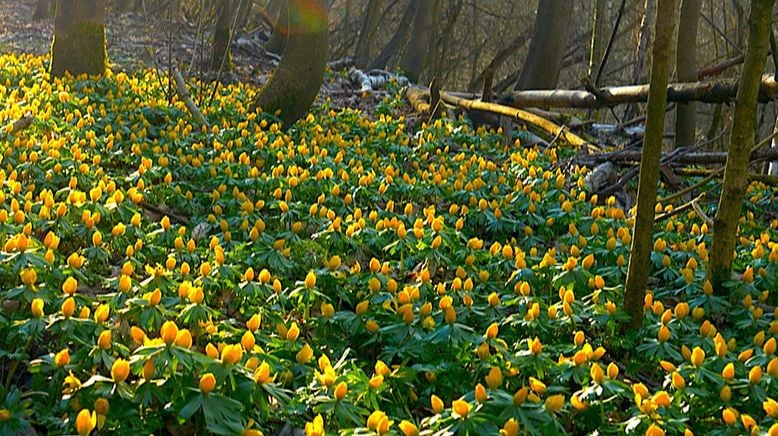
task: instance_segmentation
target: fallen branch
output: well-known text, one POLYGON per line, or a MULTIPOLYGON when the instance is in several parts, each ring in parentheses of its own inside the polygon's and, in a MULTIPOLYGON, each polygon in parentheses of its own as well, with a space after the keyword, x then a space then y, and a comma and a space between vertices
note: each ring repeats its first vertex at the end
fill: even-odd
POLYGON ((192 116, 196 119, 199 124, 210 128, 209 124, 204 116, 192 99, 189 93, 185 82, 181 74, 176 67, 173 70, 173 76, 175 83, 177 92, 183 100, 186 107, 192 116))
MULTIPOLYGON (((642 156, 642 150, 622 150, 617 152, 600 154, 596 154, 581 156, 577 158, 578 162, 591 166, 593 166, 588 164, 597 164, 605 162, 622 163, 639 163, 642 156)), ((686 165, 703 164, 725 164, 727 157, 727 152, 691 152, 678 156, 673 162, 686 165)), ((751 161, 778 160, 778 150, 773 148, 751 154, 751 161)))
MULTIPOLYGON (((510 93, 507 98, 511 105, 517 107, 553 107, 594 108, 609 107, 628 103, 647 102, 649 85, 632 85, 628 86, 602 88, 600 93, 596 94, 585 90, 535 90, 515 91, 510 93)), ((725 103, 733 101, 736 95, 737 85, 736 80, 723 80, 685 83, 676 83, 668 85, 668 102, 685 102, 698 101, 708 103, 725 103)), ((760 90, 760 101, 767 101, 778 94, 778 84, 772 75, 763 75, 760 90)))
POLYGON ((696 202, 700 201, 705 198, 706 194, 704 192, 699 195, 687 203, 672 210, 668 212, 662 214, 655 217, 655 222, 659 222, 686 211, 690 209, 693 209, 696 202))
POLYGON ((34 120, 34 118, 32 114, 28 112, 23 116, 19 119, 12 123, 6 126, 4 130, 8 135, 14 135, 30 126, 34 120))
MULTIPOLYGON (((584 146, 590 149, 599 150, 596 146, 571 132, 565 127, 556 124, 548 120, 526 111, 498 104, 465 99, 445 92, 441 92, 441 100, 445 103, 469 110, 487 112, 508 117, 525 124, 531 128, 554 137, 558 136, 571 145, 578 147, 584 146)), ((405 94, 415 110, 426 109, 421 112, 429 112, 430 108, 429 103, 419 103, 419 97, 426 95, 429 99, 429 90, 416 86, 411 86, 405 94)))
MULTIPOLYGON (((694 169, 677 169, 676 173, 680 175, 689 176, 702 176, 714 178, 718 178, 723 176, 723 172, 716 170, 712 171, 708 170, 694 169)), ((749 181, 754 182, 759 182, 774 186, 778 185, 778 176, 772 176, 774 175, 752 173, 748 175, 749 181)))
POLYGON ((171 219, 181 224, 188 225, 189 221, 187 217, 180 215, 170 210, 165 209, 147 202, 148 201, 143 200, 140 204, 141 207, 152 212, 165 216, 167 216, 171 219))

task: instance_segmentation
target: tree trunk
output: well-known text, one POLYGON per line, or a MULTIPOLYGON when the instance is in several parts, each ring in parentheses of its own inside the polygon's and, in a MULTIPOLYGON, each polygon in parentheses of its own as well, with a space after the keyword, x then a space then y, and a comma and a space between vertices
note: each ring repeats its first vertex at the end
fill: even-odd
MULTIPOLYGON (((644 7, 644 12, 640 26, 640 35, 635 54, 635 60, 632 73, 631 84, 635 84, 642 83, 641 78, 650 36, 651 28, 651 22, 655 11, 654 0, 645 0, 644 7)), ((638 105, 630 105, 625 111, 624 119, 632 119, 638 112, 638 105)))
POLYGON ((515 89, 554 89, 557 85, 565 52, 572 15, 570 9, 571 5, 568 0, 540 0, 538 8, 528 54, 515 89))
POLYGON ((233 8, 232 0, 220 0, 217 8, 218 13, 217 21, 214 28, 212 47, 212 52, 210 66, 212 71, 228 71, 232 70, 232 65, 230 48, 230 44, 232 35, 231 28, 232 24, 233 8))
POLYGON ((268 52, 274 53, 279 55, 283 54, 286 47, 289 34, 289 11, 288 0, 275 0, 268 8, 272 6, 277 6, 279 9, 279 14, 272 34, 265 47, 268 52))
POLYGON ((592 30, 588 71, 588 75, 591 79, 596 72, 599 66, 604 51, 606 34, 605 29, 606 15, 606 11, 608 0, 596 0, 592 18, 592 30))
POLYGON ((418 9, 419 2, 413 0, 408 3, 403 14, 397 29, 390 40, 382 49, 378 56, 370 62, 368 69, 384 69, 387 65, 392 57, 397 52, 407 39, 409 29, 418 9))
MULTIPOLYGON (((767 170, 767 174, 773 176, 778 176, 778 160, 773 160, 769 162, 767 170)), ((774 137, 771 142, 770 150, 778 152, 778 137, 774 137)), ((774 129, 774 133, 778 134, 778 116, 775 121, 774 129)))
POLYGON ((315 98, 322 83, 328 54, 329 38, 327 0, 288 0, 289 34, 284 54, 275 72, 257 99, 257 103, 265 112, 272 113, 280 111, 280 119, 287 128, 306 114, 315 98))
POLYGON ((632 242, 625 288, 624 305, 625 310, 630 317, 628 328, 637 330, 642 324, 643 314, 643 302, 650 272, 650 256, 652 248, 655 207, 660 170, 660 159, 664 129, 665 109, 667 97, 666 89, 669 81, 670 59, 674 26, 675 0, 657 0, 657 20, 655 28, 655 39, 653 48, 646 125, 643 144, 643 155, 640 165, 635 222, 632 233, 632 242))
POLYGON ((51 8, 52 0, 37 0, 35 10, 32 18, 36 21, 45 19, 49 17, 51 8))
POLYGON ((738 88, 722 191, 714 221, 712 249, 709 258, 708 277, 716 293, 724 294, 723 283, 731 278, 733 255, 736 243, 739 220, 748 184, 748 166, 750 152, 754 142, 754 134, 760 78, 766 62, 765 54, 768 49, 771 26, 771 16, 774 0, 752 0, 749 21, 749 29, 746 53, 738 88))
POLYGON ((56 5, 54 35, 52 46, 50 73, 55 77, 62 77, 66 71, 74 75, 85 73, 91 75, 101 75, 105 73, 107 59, 105 31, 105 0, 58 0, 56 5))
POLYGON ((355 56, 354 60, 355 64, 358 68, 365 68, 370 60, 370 52, 377 29, 383 4, 383 0, 369 0, 365 14, 362 27, 360 31, 355 51, 355 56))
MULTIPOLYGON (((701 0, 682 0, 680 11, 676 57, 676 79, 680 82, 696 81, 698 72, 697 65, 697 33, 701 4, 701 0)), ((696 106, 694 102, 677 104, 676 112, 675 135, 675 148, 694 145, 696 137, 696 106)))
POLYGON ((434 0, 417 0, 419 4, 414 17, 413 28, 410 40, 409 45, 404 55, 400 66, 405 75, 413 82, 417 82, 423 70, 425 58, 428 55, 432 38, 432 26, 434 6, 434 0))

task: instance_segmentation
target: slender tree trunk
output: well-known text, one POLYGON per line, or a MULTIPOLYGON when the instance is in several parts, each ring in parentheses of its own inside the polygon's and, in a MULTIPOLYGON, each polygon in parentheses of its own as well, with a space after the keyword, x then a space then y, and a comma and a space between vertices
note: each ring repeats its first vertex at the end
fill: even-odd
POLYGON ((410 28, 420 1, 410 0, 404 11, 398 27, 389 42, 384 46, 379 54, 370 63, 367 69, 384 69, 391 59, 406 41, 409 33, 410 28))
POLYGON ((536 19, 528 54, 517 83, 514 89, 554 89, 557 85, 560 73, 571 21, 570 4, 568 0, 540 0, 537 12, 536 19))
POLYGON ((643 154, 640 165, 637 199, 637 210, 632 235, 632 243, 625 288, 624 307, 630 318, 628 328, 637 329, 642 325, 643 313, 643 301, 650 272, 650 256, 652 248, 655 207, 664 128, 665 108, 667 97, 666 89, 669 81, 670 59, 674 29, 675 0, 657 0, 657 19, 655 29, 656 36, 653 48, 646 125, 643 143, 643 154))
POLYGON ((739 221, 748 183, 747 177, 750 151, 754 143, 754 130, 756 121, 758 97, 760 79, 765 65, 771 27, 771 17, 774 0, 751 0, 748 39, 745 59, 739 83, 728 150, 728 155, 720 200, 714 220, 713 241, 709 258, 708 278, 713 286, 714 291, 721 294, 725 293, 723 283, 731 278, 732 265, 739 221))
MULTIPOLYGON (((767 174, 773 176, 778 176, 778 161, 771 161, 768 165, 767 170, 767 174)), ((771 146, 770 146, 772 150, 778 149, 778 138, 774 137, 771 141, 771 146)), ((775 121, 774 129, 774 133, 778 135, 778 116, 775 121)))
POLYGON ((266 44, 265 49, 269 52, 281 55, 285 50, 289 33, 289 11, 288 0, 275 0, 272 6, 279 7, 279 14, 272 35, 266 44))
MULTIPOLYGON (((651 35, 651 23, 655 9, 655 0, 645 0, 644 7, 644 12, 640 27, 640 35, 635 54, 635 60, 631 80, 631 84, 637 84, 642 83, 641 78, 645 61, 646 53, 651 35)), ((625 111, 625 119, 632 119, 638 112, 638 105, 629 105, 625 111)))
POLYGON ((592 18, 592 30, 588 71, 588 76, 591 78, 596 73, 604 51, 606 34, 606 29, 605 25, 607 16, 606 13, 608 0, 596 0, 592 18))
POLYGON ((58 0, 56 5, 54 35, 51 51, 51 61, 50 72, 52 76, 59 77, 63 76, 66 71, 74 75, 78 75, 84 73, 92 75, 100 75, 105 72, 107 59, 105 32, 105 0, 58 0))
POLYGON ((360 31, 355 51, 355 55, 354 62, 358 68, 365 68, 370 60, 370 51, 373 45, 374 38, 379 24, 380 15, 383 5, 383 0, 369 0, 365 14, 362 27, 360 31))
POLYGON ((424 62, 429 53, 430 46, 433 29, 432 30, 433 15, 435 0, 416 0, 419 4, 414 17, 413 28, 409 44, 400 66, 407 77, 413 82, 417 82, 424 68, 424 62))
POLYGON ((220 0, 218 6, 218 16, 214 29, 212 45, 212 52, 210 66, 212 71, 228 71, 232 70, 232 64, 230 48, 231 36, 232 36, 233 4, 233 0, 220 0))
POLYGON ((323 80, 329 43, 327 0, 288 0, 289 36, 283 57, 272 77, 257 99, 257 103, 265 112, 274 113, 280 110, 280 119, 287 128, 307 113, 318 92, 323 80))
MULTIPOLYGON (((676 74, 678 82, 689 82, 697 80, 697 33, 701 4, 701 0, 682 0, 680 10, 676 58, 676 74)), ((696 103, 681 103, 677 105, 675 129, 675 148, 694 145, 696 137, 696 103)))

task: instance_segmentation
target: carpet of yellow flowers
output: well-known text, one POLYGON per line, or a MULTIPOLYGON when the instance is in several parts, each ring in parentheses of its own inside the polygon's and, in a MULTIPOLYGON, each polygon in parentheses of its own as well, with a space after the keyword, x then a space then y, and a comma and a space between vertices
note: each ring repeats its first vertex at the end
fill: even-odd
POLYGON ((622 291, 630 240, 630 223, 613 199, 596 199, 582 191, 585 169, 563 165, 574 149, 503 146, 499 134, 472 130, 464 122, 438 121, 412 132, 401 115, 399 96, 380 103, 372 120, 352 110, 333 111, 326 102, 286 133, 269 116, 248 111, 257 90, 240 84, 207 91, 201 105, 212 127, 192 126, 182 102, 168 103, 166 80, 151 73, 111 73, 100 79, 51 80, 45 71, 46 58, 8 54, 0 59, 0 142, 0 302, 0 434, 29 430, 56 433, 274 434, 284 427, 314 435, 335 432, 350 434, 545 434, 554 433, 737 434, 778 430, 778 369, 775 294, 778 286, 778 238, 774 190, 754 183, 744 212, 730 297, 715 296, 703 276, 711 234, 694 213, 673 215, 657 224, 651 289, 646 298, 644 326, 639 332, 622 333, 622 291), (31 126, 14 133, 11 124, 28 112, 35 118, 31 126))

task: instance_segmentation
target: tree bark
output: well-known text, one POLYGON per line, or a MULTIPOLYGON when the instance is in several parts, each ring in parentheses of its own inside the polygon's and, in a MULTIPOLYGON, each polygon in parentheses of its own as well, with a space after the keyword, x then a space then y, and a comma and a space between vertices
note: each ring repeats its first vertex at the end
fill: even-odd
POLYGON ((212 47, 212 52, 210 66, 212 71, 228 71, 232 70, 232 62, 231 58, 230 45, 232 34, 233 4, 232 0, 220 0, 218 6, 218 12, 217 21, 214 28, 212 47))
POLYGON ((540 0, 538 8, 528 54, 517 83, 514 89, 554 89, 557 85, 560 73, 571 21, 570 4, 568 0, 540 0))
POLYGON ((380 14, 383 4, 383 0, 369 0, 365 14, 362 27, 360 31, 355 51, 354 59, 355 65, 359 68, 365 68, 370 60, 370 52, 379 22, 380 14))
POLYGON ((752 0, 749 21, 749 30, 746 54, 738 88, 722 191, 714 221, 713 239, 708 270, 708 277, 715 291, 722 295, 725 291, 723 283, 731 278, 733 255, 736 243, 739 220, 748 184, 748 156, 754 141, 754 131, 756 120, 760 77, 765 65, 771 27, 771 17, 774 0, 752 0))
POLYGON ((632 242, 625 288, 624 307, 630 319, 626 327, 636 330, 642 325, 643 313, 643 302, 650 272, 650 256, 652 248, 655 207, 660 170, 660 159, 664 129, 665 109, 667 97, 666 91, 669 79, 670 55, 674 30, 674 18, 675 0, 657 0, 657 22, 655 28, 656 36, 652 52, 651 77, 647 111, 646 130, 643 143, 643 155, 640 165, 635 222, 632 233, 632 242))
POLYGON ((266 86, 258 97, 256 103, 266 112, 273 113, 280 111, 280 118, 286 129, 307 113, 317 94, 322 83, 328 54, 329 38, 327 0, 288 0, 289 36, 284 54, 276 70, 266 86))
MULTIPOLYGON (((689 82, 697 79, 698 72, 697 63, 697 33, 701 4, 701 0, 682 0, 679 19, 678 36, 676 54, 676 78, 678 82, 689 82)), ((686 103, 679 103, 676 108, 675 137, 675 148, 694 145, 696 137, 696 105, 693 101, 686 103)))
POLYGON ((55 15, 54 37, 51 50, 51 61, 50 72, 53 77, 63 77, 66 71, 75 76, 84 73, 91 75, 101 75, 105 73, 107 60, 105 30, 105 0, 57 0, 55 15))
POLYGON ((413 82, 418 82, 420 76, 424 68, 424 64, 425 58, 428 54, 431 42, 434 5, 434 0, 416 0, 419 4, 414 17, 413 28, 410 40, 409 45, 404 55, 400 66, 405 75, 413 82))

